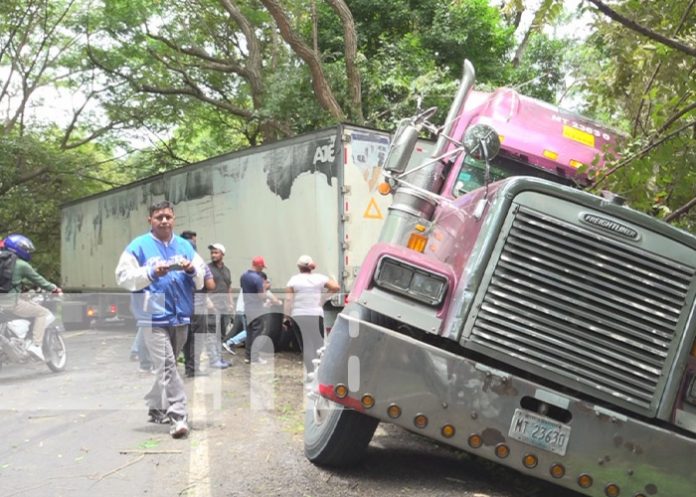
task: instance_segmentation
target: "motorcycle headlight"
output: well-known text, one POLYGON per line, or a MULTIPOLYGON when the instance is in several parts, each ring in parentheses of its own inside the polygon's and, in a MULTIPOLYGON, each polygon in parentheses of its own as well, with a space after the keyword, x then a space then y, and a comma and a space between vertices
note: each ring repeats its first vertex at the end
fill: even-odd
POLYGON ((431 306, 437 306, 442 302, 447 288, 447 281, 444 277, 396 260, 388 258, 383 258, 378 267, 374 279, 375 284, 381 288, 400 294, 431 306))

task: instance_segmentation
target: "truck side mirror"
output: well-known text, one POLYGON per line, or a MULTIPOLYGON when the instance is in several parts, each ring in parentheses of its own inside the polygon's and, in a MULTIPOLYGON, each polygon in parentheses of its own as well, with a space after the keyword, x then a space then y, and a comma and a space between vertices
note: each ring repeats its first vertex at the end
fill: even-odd
POLYGON ((477 124, 467 129, 464 138, 464 146, 467 153, 475 159, 480 160, 488 160, 492 159, 499 153, 501 144, 500 139, 494 128, 489 125, 483 124, 477 124))
POLYGON ((428 127, 428 119, 437 112, 437 107, 431 107, 410 119, 404 119, 400 122, 391 145, 383 167, 384 170, 393 174, 399 175, 405 172, 410 160, 412 154, 416 146, 419 135, 423 127, 428 127))
POLYGON ((420 129, 412 124, 411 119, 403 119, 400 123, 388 152, 383 168, 384 170, 397 175, 404 173, 415 148, 419 134, 420 129))

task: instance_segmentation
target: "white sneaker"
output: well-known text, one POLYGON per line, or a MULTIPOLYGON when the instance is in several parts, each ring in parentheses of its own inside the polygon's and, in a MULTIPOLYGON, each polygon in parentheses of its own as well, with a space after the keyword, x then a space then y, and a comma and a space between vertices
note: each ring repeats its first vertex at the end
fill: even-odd
POLYGON ((173 438, 177 439, 186 437, 189 432, 189 427, 187 423, 186 416, 177 420, 172 420, 172 426, 170 430, 170 434, 173 438))
POLYGON ((27 346, 27 351, 37 359, 43 362, 45 362, 45 358, 43 354, 42 347, 38 345, 34 344, 33 344, 28 347, 27 346))

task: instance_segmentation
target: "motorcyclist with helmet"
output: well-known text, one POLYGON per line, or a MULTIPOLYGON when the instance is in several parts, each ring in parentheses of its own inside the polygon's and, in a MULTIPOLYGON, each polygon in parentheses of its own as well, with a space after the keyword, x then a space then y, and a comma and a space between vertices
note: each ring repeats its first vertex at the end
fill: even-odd
POLYGON ((62 290, 56 285, 50 282, 36 271, 29 262, 35 249, 34 245, 29 238, 19 233, 8 235, 3 241, 2 252, 10 251, 16 255, 16 261, 12 272, 11 283, 7 294, 0 303, 4 309, 21 318, 34 318, 33 333, 33 344, 26 348, 28 352, 38 359, 45 361, 42 349, 42 344, 45 330, 53 315, 49 310, 34 302, 21 296, 22 284, 27 283, 53 293, 61 294, 62 290))

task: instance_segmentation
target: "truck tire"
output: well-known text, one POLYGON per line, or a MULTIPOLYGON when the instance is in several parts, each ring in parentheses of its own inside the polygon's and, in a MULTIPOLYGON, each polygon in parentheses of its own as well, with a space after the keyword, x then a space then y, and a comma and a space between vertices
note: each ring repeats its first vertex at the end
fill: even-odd
POLYGON ((312 463, 323 466, 345 467, 358 463, 362 458, 380 420, 347 408, 318 396, 308 404, 305 416, 304 447, 306 456, 312 463))

